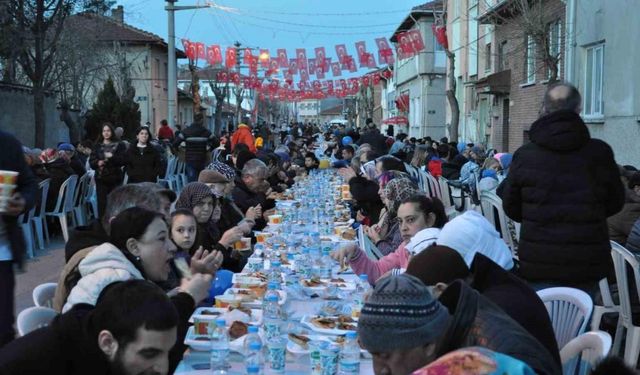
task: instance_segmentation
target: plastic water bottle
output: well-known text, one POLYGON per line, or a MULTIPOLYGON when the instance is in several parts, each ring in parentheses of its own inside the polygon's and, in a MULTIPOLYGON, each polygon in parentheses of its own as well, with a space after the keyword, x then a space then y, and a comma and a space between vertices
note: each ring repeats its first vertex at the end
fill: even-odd
POLYGON ((267 304, 268 297, 273 296, 278 300, 279 299, 279 295, 277 291, 279 287, 279 284, 275 282, 268 282, 267 287, 267 291, 266 291, 264 296, 262 306, 263 304, 263 310, 266 308, 267 304))
POLYGON ((339 365, 339 375, 349 375, 360 374, 360 347, 357 341, 357 333, 352 331, 351 331, 346 334, 346 339, 340 354, 339 365))
POLYGON ((281 264, 280 260, 273 260, 270 265, 270 269, 268 275, 267 274, 268 283, 270 283, 274 282, 278 284, 280 284, 282 280, 281 269, 281 264))
POLYGON ((323 249, 322 254, 322 256, 320 260, 320 277, 323 279, 331 279, 332 277, 332 270, 333 262, 330 257, 330 250, 328 249, 323 249))
POLYGON ((250 346, 257 343, 260 346, 262 346, 262 340, 259 334, 258 333, 259 327, 257 326, 249 325, 248 328, 248 333, 246 337, 245 338, 243 345, 245 355, 248 355, 251 349, 250 346))
POLYGON ((229 339, 227 334, 226 323, 225 319, 215 319, 216 326, 211 336, 211 350, 210 361, 211 369, 214 374, 227 374, 228 365, 229 345, 229 339))
POLYGON ((278 303, 278 297, 274 295, 265 296, 265 304, 263 310, 265 338, 268 341, 273 338, 277 337, 281 334, 281 330, 282 320, 280 312, 280 307, 278 303))
POLYGON ((298 272, 300 273, 301 278, 308 279, 312 277, 310 258, 310 252, 309 248, 303 248, 300 258, 297 263, 298 272))
POLYGON ((259 375, 263 373, 262 348, 262 342, 251 342, 248 346, 245 356, 244 364, 245 363, 246 374, 251 375, 259 375))
POLYGON ((364 305, 365 299, 371 289, 370 285, 368 281, 368 276, 365 274, 361 274, 357 283, 356 284, 356 289, 353 294, 352 317, 359 318, 361 309, 364 305))

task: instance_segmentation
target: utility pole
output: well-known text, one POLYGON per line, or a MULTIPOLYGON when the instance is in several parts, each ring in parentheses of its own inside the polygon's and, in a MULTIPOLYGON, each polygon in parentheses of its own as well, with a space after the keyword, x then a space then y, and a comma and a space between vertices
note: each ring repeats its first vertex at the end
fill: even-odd
POLYGON ((168 67, 167 71, 168 89, 168 113, 167 120, 170 127, 175 127, 175 119, 177 111, 177 72, 175 48, 175 11, 185 10, 189 10, 212 7, 209 5, 177 6, 174 4, 179 0, 166 0, 165 10, 167 11, 168 19, 168 67))
POLYGON ((237 40, 234 44, 236 55, 236 68, 239 78, 238 84, 236 84, 234 89, 236 98, 236 110, 235 110, 236 128, 241 122, 241 111, 242 95, 243 93, 240 86, 241 82, 241 55, 240 51, 241 43, 237 40))

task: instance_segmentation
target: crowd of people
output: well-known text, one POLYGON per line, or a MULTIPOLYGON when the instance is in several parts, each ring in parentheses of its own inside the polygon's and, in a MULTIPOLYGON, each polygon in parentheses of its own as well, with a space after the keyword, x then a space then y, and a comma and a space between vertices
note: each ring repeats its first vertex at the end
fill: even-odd
MULTIPOLYGON (((580 289, 597 299, 599 280, 612 275, 609 238, 640 252, 640 173, 630 166, 617 166, 610 146, 591 137, 580 116, 580 94, 569 84, 555 84, 546 92, 541 117, 531 126, 530 141, 512 155, 467 142, 383 135, 370 119, 363 128, 292 123, 281 127, 241 123, 234 132, 213 135, 198 117, 192 125, 174 133, 164 120, 157 133, 157 141, 148 127, 138 128, 135 140, 122 141, 112 124, 104 123, 98 140, 59 144, 55 149, 38 150, 22 148, 10 134, 1 133, 0 169, 20 171, 16 190, 0 223, 0 374, 88 373, 105 374, 172 373, 182 358, 189 317, 200 303, 213 301, 212 282, 219 271, 242 272, 248 256, 234 249, 234 243, 265 228, 283 192, 318 168, 334 168, 349 185, 351 196, 350 214, 354 227, 362 226, 369 245, 382 255, 375 261, 355 243, 332 252, 331 257, 366 276, 373 289, 362 309, 358 325, 359 344, 372 354, 375 374, 432 373, 428 371, 465 358, 491 358, 508 374, 561 374, 559 350, 548 312, 535 291, 552 286, 569 286, 580 289), (16 217, 36 203, 37 179, 51 178, 48 205, 65 179, 88 172, 93 173, 100 215, 88 225, 74 228, 65 247, 65 264, 58 281, 52 308, 61 313, 49 326, 13 341, 13 265, 23 265, 23 245, 16 217), (504 210, 512 220, 522 223, 516 261, 498 229, 474 209, 451 216, 440 200, 428 193, 426 178, 441 178, 477 199, 484 190, 494 192, 503 199, 504 210), (162 178, 171 152, 184 160, 188 182, 178 194, 156 182, 162 178), (185 260, 188 270, 178 266, 185 260)), ((632 373, 614 360, 603 365, 632 373)))

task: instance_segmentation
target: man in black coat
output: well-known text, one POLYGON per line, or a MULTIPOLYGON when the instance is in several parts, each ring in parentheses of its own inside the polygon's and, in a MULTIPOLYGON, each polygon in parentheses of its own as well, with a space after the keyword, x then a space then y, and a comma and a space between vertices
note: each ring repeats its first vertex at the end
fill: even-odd
POLYGON ((241 172, 240 177, 236 179, 234 188, 232 192, 233 200, 238 207, 243 212, 247 212, 249 208, 259 206, 259 214, 256 218, 254 228, 261 231, 266 225, 265 217, 273 213, 272 209, 274 205, 272 200, 268 200, 262 189, 268 175, 268 168, 260 159, 251 159, 245 163, 241 172))
POLYGON ((365 144, 369 144, 374 151, 379 155, 383 155, 387 154, 388 150, 387 142, 387 137, 381 134, 379 130, 373 122, 369 118, 367 121, 367 128, 366 132, 362 135, 357 143, 359 145, 365 144))
POLYGON ((15 137, 8 133, 0 131, 0 170, 18 172, 15 191, 7 202, 6 210, 0 213, 0 347, 13 340, 15 334, 13 329, 14 317, 14 291, 15 287, 14 264, 22 268, 25 248, 25 243, 21 228, 16 218, 22 213, 28 210, 34 205, 38 189, 36 180, 25 160, 21 144, 15 137))
POLYGON ((520 261, 519 274, 534 285, 535 289, 555 285, 573 286, 591 293, 596 290, 598 281, 612 270, 607 218, 620 211, 624 203, 624 190, 611 147, 603 141, 591 138, 588 129, 580 117, 581 107, 581 97, 576 87, 562 83, 550 86, 544 98, 542 117, 532 124, 530 131, 531 143, 524 145, 516 151, 502 191, 503 206, 506 213, 511 219, 522 223, 518 253, 520 261))
POLYGON ((76 305, 67 313, 57 316, 49 326, 34 331, 4 347, 0 352, 0 375, 27 374, 36 375, 43 374, 139 374, 144 373, 167 374, 174 365, 170 364, 169 352, 175 343, 178 320, 178 314, 172 302, 162 290, 150 282, 141 279, 112 284, 104 290, 95 307, 87 304, 76 305))
POLYGON ((196 182, 199 174, 205 167, 208 159, 208 151, 218 146, 217 141, 210 131, 204 127, 204 120, 202 114, 197 114, 194 118, 194 122, 179 134, 176 134, 175 146, 178 147, 184 142, 185 152, 185 161, 187 178, 189 182, 196 182))

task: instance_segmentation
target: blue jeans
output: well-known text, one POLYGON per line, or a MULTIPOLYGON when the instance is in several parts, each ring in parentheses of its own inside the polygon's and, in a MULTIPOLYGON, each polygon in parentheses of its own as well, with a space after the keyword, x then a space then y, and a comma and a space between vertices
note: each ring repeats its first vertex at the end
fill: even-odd
POLYGON ((204 168, 204 163, 185 163, 185 171, 187 178, 188 182, 196 182, 198 179, 199 174, 204 168))

